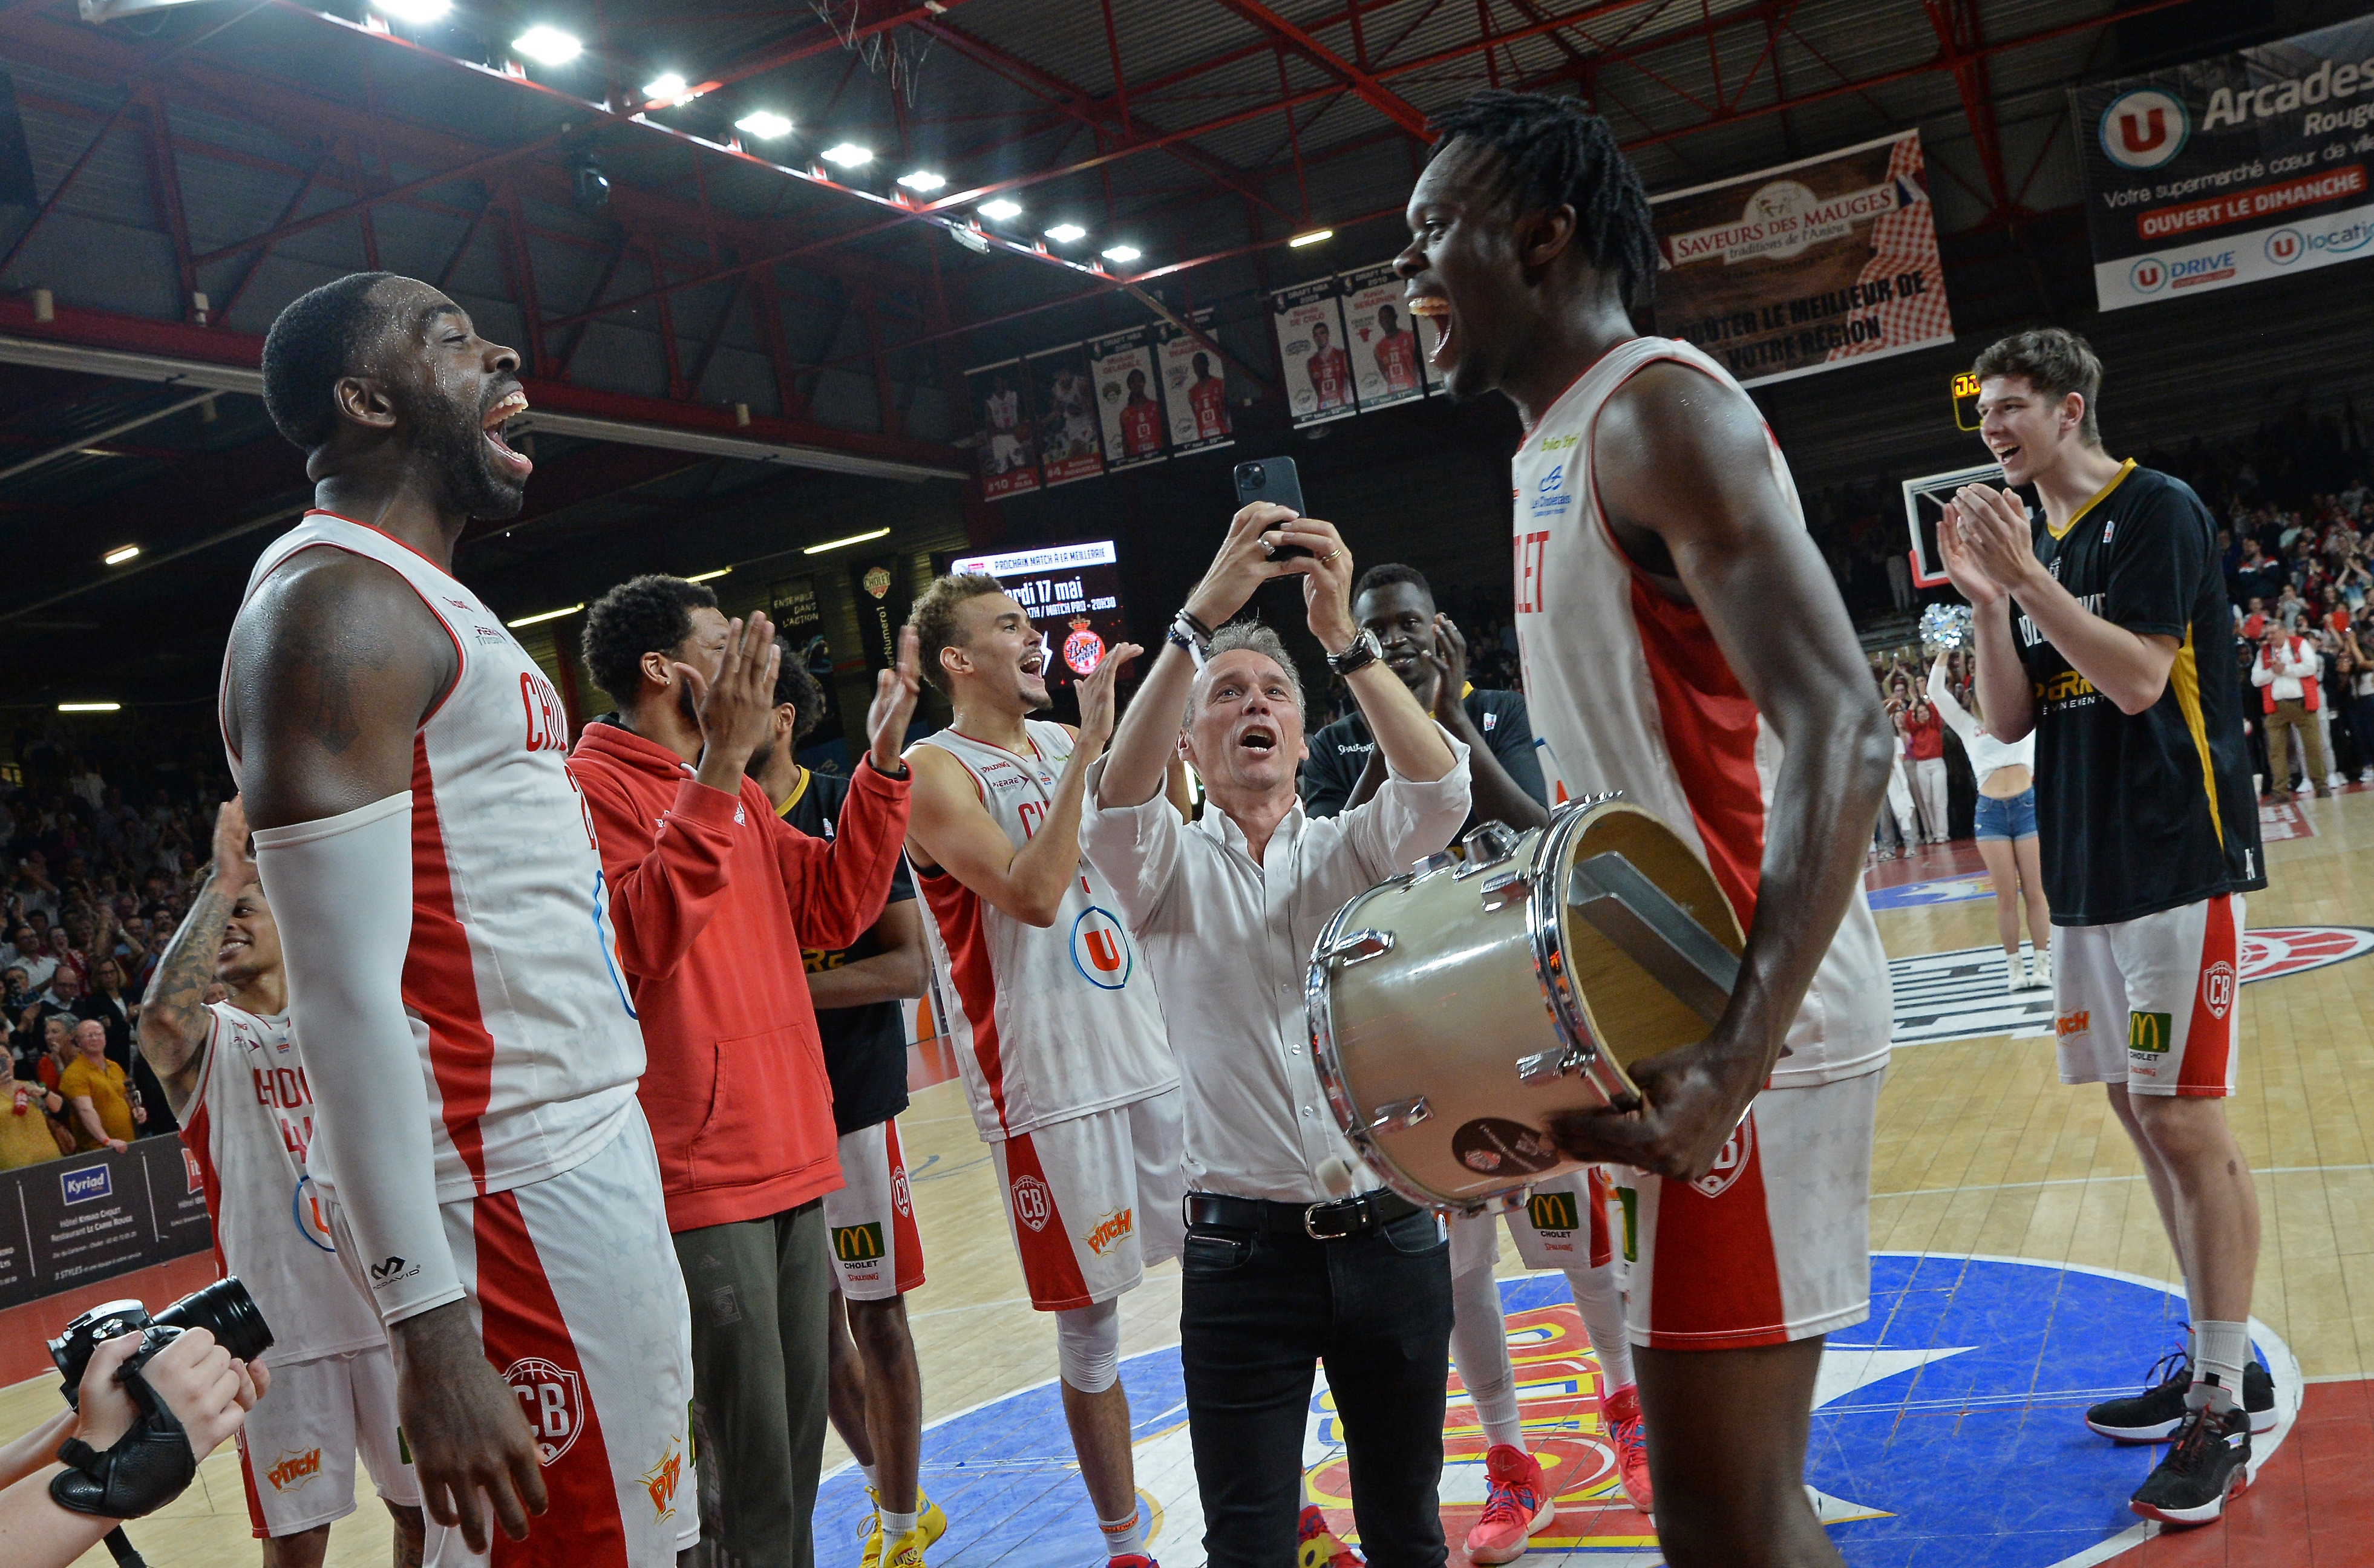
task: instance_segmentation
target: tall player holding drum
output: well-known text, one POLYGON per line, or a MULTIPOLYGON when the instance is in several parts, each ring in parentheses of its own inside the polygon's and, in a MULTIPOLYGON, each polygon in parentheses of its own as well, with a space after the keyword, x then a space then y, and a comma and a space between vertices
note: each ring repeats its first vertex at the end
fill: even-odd
POLYGON ((1675 1565, 1839 1564, 1800 1484, 1823 1336, 1867 1317, 1869 1150, 1890 1020, 1885 956, 1859 887, 1863 853, 1886 786, 1891 738, 1839 597, 1804 528, 1784 463, 1754 406, 1719 365, 1685 343, 1639 335, 1628 312, 1644 298, 1658 264, 1645 193, 1605 123, 1569 99, 1489 91, 1450 111, 1406 208, 1413 240, 1395 261, 1414 311, 1436 317, 1441 334, 1431 358, 1454 397, 1504 392, 1528 427, 1514 462, 1517 620, 1533 716, 1571 797, 1618 789, 1701 850, 1749 935, 1729 1006, 1708 1039, 1635 1065, 1641 1108, 1574 1113, 1551 1122, 1563 1150, 1636 1172, 1629 1310, 1663 1550, 1675 1565))

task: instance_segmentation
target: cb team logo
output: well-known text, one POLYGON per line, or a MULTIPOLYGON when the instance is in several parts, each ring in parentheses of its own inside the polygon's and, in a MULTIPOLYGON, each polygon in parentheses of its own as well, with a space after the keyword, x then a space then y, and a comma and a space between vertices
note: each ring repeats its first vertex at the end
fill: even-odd
POLYGON ((1075 919, 1070 938, 1073 961, 1081 977, 1099 989, 1116 990, 1124 989, 1134 970, 1134 950, 1121 923, 1111 913, 1093 905, 1075 919))
POLYGON ((2121 95, 2105 109, 2099 126, 2099 143, 2106 156, 2120 168, 2135 171, 2157 169, 2177 158, 2189 139, 2191 121, 2182 102, 2172 94, 2155 88, 2143 88, 2121 95))
POLYGON ((2221 959, 2207 969, 2203 977, 2202 990, 2204 1005, 2213 1017, 2222 1020, 2228 1014, 2233 1002, 2237 980, 2234 965, 2221 959))
POLYGON ((1714 1199, 1726 1191, 1745 1174, 1754 1157, 1755 1142, 1754 1117, 1751 1110, 1739 1123, 1718 1153, 1708 1174, 1689 1184, 1704 1197, 1714 1199))
POLYGON ((1038 1176, 1026 1175, 1015 1181, 1012 1187, 1012 1205, 1017 1219, 1035 1235, 1043 1230, 1052 1211, 1052 1198, 1046 1187, 1038 1176))
POLYGON ((536 1444, 540 1464, 547 1469, 567 1454, 582 1430, 585 1407, 579 1374, 543 1357, 526 1357, 513 1363, 502 1375, 521 1402, 536 1444))

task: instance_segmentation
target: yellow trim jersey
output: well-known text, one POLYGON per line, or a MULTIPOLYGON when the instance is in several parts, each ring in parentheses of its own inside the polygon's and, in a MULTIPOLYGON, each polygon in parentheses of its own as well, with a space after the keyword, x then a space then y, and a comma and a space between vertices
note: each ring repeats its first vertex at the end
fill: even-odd
POLYGON ((2215 550, 2213 516, 2185 483, 2129 461, 2115 478, 2058 532, 2033 512, 2034 548, 2055 579, 2090 611, 2140 636, 2166 636, 2180 644, 2165 691, 2152 708, 2130 717, 2091 685, 2014 603, 2007 610, 2037 704, 2036 792, 2042 880, 2054 923, 2072 927, 2109 924, 2266 884, 2230 612, 2215 550))

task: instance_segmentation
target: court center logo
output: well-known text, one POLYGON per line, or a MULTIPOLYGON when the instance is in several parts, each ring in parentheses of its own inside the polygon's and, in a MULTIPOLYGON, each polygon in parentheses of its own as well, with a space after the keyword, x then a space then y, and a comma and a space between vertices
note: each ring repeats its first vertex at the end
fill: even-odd
POLYGON ((1070 935, 1072 960, 1082 977, 1099 989, 1112 990, 1124 989, 1134 970, 1134 951, 1121 922, 1111 912, 1092 905, 1076 918, 1070 935))
POLYGON ((570 1451, 582 1430, 585 1408, 580 1375, 541 1356, 518 1360, 506 1369, 503 1377, 520 1401, 537 1445, 540 1465, 550 1468, 570 1451))
POLYGON ((2180 99, 2157 88, 2145 88, 2123 94, 2106 107, 2099 126, 2099 142, 2106 156, 2120 168, 2141 171, 2158 168, 2177 158, 2188 141, 2191 128, 2188 112, 2180 99))
POLYGON ((1052 1198, 1045 1185, 1038 1176, 1026 1175, 1012 1183, 1012 1205, 1017 1219, 1034 1234, 1043 1231, 1052 1212, 1052 1198))

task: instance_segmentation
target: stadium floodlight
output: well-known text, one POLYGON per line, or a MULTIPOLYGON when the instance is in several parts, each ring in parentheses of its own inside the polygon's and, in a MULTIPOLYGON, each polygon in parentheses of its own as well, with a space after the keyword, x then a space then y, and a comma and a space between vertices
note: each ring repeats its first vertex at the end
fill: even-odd
POLYGON ((981 216, 993 221, 1006 222, 1021 216, 1023 209, 1019 204, 1006 198, 999 197, 984 203, 978 209, 981 216))
POLYGON ((814 555, 852 544, 872 541, 887 536, 891 531, 887 526, 867 532, 805 547, 802 553, 805 555, 814 555))
POLYGON ((899 177, 897 181, 899 186, 920 193, 926 193, 944 188, 947 182, 946 176, 934 171, 918 169, 899 177))
POLYGON ((716 579, 730 574, 733 568, 727 567, 688 576, 685 580, 696 583, 716 579))
POLYGON ((124 564, 136 557, 141 554, 142 547, 135 544, 119 546, 106 553, 102 558, 103 564, 112 567, 124 564))
POLYGON ((1127 244, 1117 244, 1103 251, 1101 254, 1105 260, 1124 264, 1137 261, 1142 255, 1141 250, 1127 244))
POLYGON ((681 75, 674 72, 663 74, 643 87, 642 90, 647 100, 673 104, 680 102, 690 96, 688 84, 681 75))
POLYGON ((443 18, 451 11, 451 0, 370 0, 371 7, 396 20, 415 25, 427 25, 443 18))
POLYGON ((823 150, 819 156, 839 167, 852 168, 870 162, 874 156, 870 148, 852 143, 841 143, 823 150))
POLYGON ((560 618, 576 614, 585 608, 584 603, 581 603, 570 606, 532 614, 511 620, 506 623, 509 627, 517 628, 560 618))
POLYGON ((1333 237, 1333 228, 1321 228, 1294 236, 1287 240, 1290 247, 1299 248, 1325 241, 1333 237))
POLYGON ((90 701, 87 702, 62 702, 57 705, 57 710, 61 713, 110 713, 119 711, 122 704, 112 701, 90 701))
POLYGON ((514 39, 512 46, 518 53, 534 61, 550 66, 563 65, 575 59, 582 51, 582 41, 574 36, 547 25, 536 25, 514 39))
POLYGON ((776 139, 790 134, 793 128, 793 123, 788 118, 772 111, 759 110, 746 115, 735 123, 735 128, 756 137, 766 139, 776 139))
POLYGON ((1087 230, 1079 225, 1064 221, 1044 230, 1046 238, 1065 244, 1075 242, 1085 237, 1087 230))

